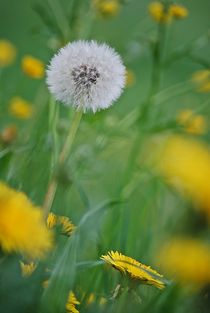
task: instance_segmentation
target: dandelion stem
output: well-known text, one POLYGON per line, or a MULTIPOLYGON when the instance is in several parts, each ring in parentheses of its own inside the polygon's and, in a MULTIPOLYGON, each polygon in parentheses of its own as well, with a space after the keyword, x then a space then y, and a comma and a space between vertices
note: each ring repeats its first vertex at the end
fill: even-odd
MULTIPOLYGON (((82 112, 83 111, 79 110, 74 113, 74 115, 72 119, 72 123, 62 149, 59 156, 58 164, 59 166, 65 163, 69 155, 76 135, 80 122, 82 116, 82 112)), ((57 190, 58 184, 56 177, 54 176, 51 180, 48 187, 43 206, 45 216, 47 216, 52 206, 55 196, 57 190)))
POLYGON ((78 111, 76 111, 73 117, 72 124, 70 130, 68 134, 65 142, 61 151, 59 159, 59 163, 61 164, 65 162, 71 150, 75 137, 77 130, 79 126, 82 115, 82 111, 80 110, 78 111))

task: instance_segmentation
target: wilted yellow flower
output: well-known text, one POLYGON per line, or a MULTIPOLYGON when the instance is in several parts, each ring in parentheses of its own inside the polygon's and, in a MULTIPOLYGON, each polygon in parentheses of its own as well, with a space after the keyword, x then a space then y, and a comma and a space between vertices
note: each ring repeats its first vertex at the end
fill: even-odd
POLYGON ((169 9, 171 16, 177 19, 181 19, 186 17, 188 16, 188 12, 187 8, 181 5, 173 4, 171 4, 169 8, 169 9))
POLYGON ((185 128, 186 132, 193 134, 202 134, 206 133, 207 129, 207 122, 204 116, 195 114, 192 110, 184 110, 180 112, 177 118, 177 122, 185 128))
POLYGON ((64 235, 69 236, 73 233, 72 232, 76 229, 76 226, 72 223, 68 217, 64 216, 58 216, 51 212, 52 213, 49 213, 47 220, 47 225, 50 229, 56 226, 56 225, 61 226, 61 231, 64 235))
POLYGON ((171 21, 171 17, 170 10, 166 10, 164 4, 158 1, 150 3, 148 9, 151 16, 156 22, 165 23, 167 23, 171 21))
POLYGON ((17 126, 13 124, 7 126, 1 131, 0 135, 0 139, 3 143, 8 144, 9 144, 15 140, 17 136, 17 126))
POLYGON ((128 87, 132 86, 135 82, 136 78, 134 73, 133 71, 128 69, 126 72, 126 86, 128 87))
POLYGON ((68 296, 67 302, 66 305, 66 309, 68 313, 78 313, 80 312, 76 309, 76 305, 80 305, 80 303, 77 299, 74 293, 71 291, 68 296))
POLYGON ((29 276, 35 271, 36 267, 36 264, 33 262, 27 263, 29 264, 22 262, 20 262, 20 263, 22 274, 25 277, 29 276))
POLYGON ((102 16, 106 17, 110 17, 114 16, 118 14, 120 9, 120 5, 119 0, 93 0, 93 5, 97 12, 101 14, 102 16))
POLYGON ((11 64, 14 60, 16 56, 16 49, 12 43, 10 41, 1 39, 0 42, 0 67, 7 66, 11 64))
POLYGON ((43 258, 48 251, 52 248, 52 236, 45 224, 43 214, 41 210, 33 205, 24 193, 12 189, 3 183, 0 183, 0 245, 2 250, 8 253, 13 252, 19 252, 30 258, 43 258))
POLYGON ((161 174, 167 179, 169 183, 176 187, 197 203, 202 208, 206 210, 210 218, 210 185, 209 181, 210 175, 210 152, 208 147, 202 143, 198 141, 176 135, 177 136, 171 136, 164 141, 158 157, 157 166, 161 174))
POLYGON ((28 102, 20 97, 15 97, 11 99, 9 106, 9 111, 11 115, 13 115, 18 118, 23 119, 28 119, 32 116, 34 109, 33 110, 33 105, 28 102))
POLYGON ((43 78, 44 74, 44 63, 40 60, 29 55, 27 55, 23 57, 22 62, 22 69, 25 74, 30 77, 35 79, 39 79, 43 78))
POLYGON ((158 272, 154 270, 149 266, 147 266, 127 256, 125 256, 118 252, 111 251, 106 255, 102 255, 101 259, 113 266, 116 269, 120 271, 120 272, 124 274, 128 274, 132 279, 138 280, 143 283, 146 284, 152 285, 162 290, 165 286, 164 282, 161 280, 162 276, 158 272))
POLYGON ((163 247, 160 253, 159 257, 159 261, 161 266, 163 270, 176 279, 178 282, 189 285, 191 284, 197 287, 201 287, 205 285, 210 283, 210 250, 209 246, 198 240, 189 238, 178 238, 170 241, 163 247))
POLYGON ((210 92, 210 70, 200 70, 195 72, 192 77, 192 81, 198 86, 198 91, 201 92, 210 92))

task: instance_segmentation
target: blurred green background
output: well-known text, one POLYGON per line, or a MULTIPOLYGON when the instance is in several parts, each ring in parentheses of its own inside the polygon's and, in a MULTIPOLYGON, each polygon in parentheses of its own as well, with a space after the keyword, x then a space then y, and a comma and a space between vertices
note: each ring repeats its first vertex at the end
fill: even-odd
MULTIPOLYGON (((147 158, 142 150, 148 135, 143 126, 134 124, 135 117, 146 99, 149 91, 152 66, 152 56, 147 40, 157 35, 157 25, 148 14, 148 5, 151 1, 133 0, 124 6, 116 17, 108 19, 92 17, 91 25, 86 24, 89 12, 81 12, 81 36, 107 42, 121 54, 127 68, 135 73, 135 83, 125 91, 120 99, 108 110, 93 115, 89 113, 84 116, 76 140, 73 151, 68 163, 58 174, 60 185, 52 210, 57 213, 69 216, 76 225, 87 211, 101 206, 105 203, 113 200, 120 201, 121 194, 128 198, 126 202, 118 204, 102 215, 93 217, 84 232, 78 259, 84 260, 89 259, 95 260, 102 254, 111 249, 121 251, 148 264, 155 265, 154 254, 161 242, 167 240, 166 233, 173 228, 182 213, 179 209, 186 205, 184 200, 167 187, 144 166, 143 161, 147 158)), ((53 141, 48 119, 49 103, 49 96, 44 80, 36 81, 24 76, 20 66, 23 55, 30 54, 40 59, 47 65, 55 50, 58 39, 57 33, 47 28, 37 12, 41 6, 45 7, 50 17, 54 18, 50 3, 54 1, 18 0, 0 0, 0 38, 8 39, 16 46, 18 53, 15 64, 7 68, 1 73, 0 84, 0 130, 10 123, 16 123, 18 127, 18 140, 13 146, 0 152, 0 178, 10 183, 10 185, 25 191, 36 204, 42 205, 50 174, 53 141), (37 109, 36 117, 29 121, 19 121, 8 114, 8 104, 11 98, 17 94, 35 105, 37 109)), ((194 71, 205 68, 201 62, 186 55, 163 69, 161 84, 150 122, 152 127, 160 128, 174 119, 180 109, 191 108, 209 118, 210 110, 209 94, 200 94, 193 90, 189 82, 194 71)), ((197 41, 202 42, 210 29, 210 0, 187 0, 178 2, 189 8, 189 16, 185 19, 171 23, 168 28, 165 53, 168 57, 174 52, 197 41)), ((60 105, 61 118, 58 125, 59 141, 62 143, 70 122, 71 111, 60 105)), ((210 65, 210 42, 199 48, 194 53, 210 65)), ((98 270, 91 272, 83 284, 88 288, 93 285, 95 277, 100 281, 98 270)), ((167 291, 154 312, 166 312, 161 304, 167 297, 167 291)), ((107 292, 109 285, 96 282, 95 288, 107 292)), ((70 1, 64 0, 60 4, 68 11, 70 1)), ((208 133, 203 136, 203 140, 208 142, 210 138, 208 133)), ((174 312, 186 312, 184 307, 174 312)), ((100 274, 106 282, 105 274, 100 274)), ((69 257, 64 265, 67 267, 69 257)), ((145 304, 145 312, 149 312, 145 304)), ((171 312, 166 304, 167 312, 171 312)), ((147 289, 145 289, 145 299, 147 294, 147 289)))

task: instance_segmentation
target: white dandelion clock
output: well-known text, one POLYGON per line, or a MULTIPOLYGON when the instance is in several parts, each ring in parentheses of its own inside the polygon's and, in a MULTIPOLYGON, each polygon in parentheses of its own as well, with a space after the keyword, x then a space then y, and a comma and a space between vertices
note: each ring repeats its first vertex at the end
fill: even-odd
POLYGON ((125 82, 125 68, 120 57, 114 50, 105 44, 99 44, 94 41, 75 41, 60 49, 58 53, 53 57, 47 71, 47 83, 50 91, 54 96, 56 100, 60 101, 66 105, 71 105, 85 112, 89 110, 96 111, 107 108, 112 105, 113 102, 118 99, 122 92, 125 82))

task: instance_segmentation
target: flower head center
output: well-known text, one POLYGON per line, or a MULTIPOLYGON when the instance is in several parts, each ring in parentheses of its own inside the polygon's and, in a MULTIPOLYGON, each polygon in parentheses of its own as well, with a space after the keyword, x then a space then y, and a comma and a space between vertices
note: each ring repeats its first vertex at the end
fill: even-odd
POLYGON ((90 66, 83 64, 82 65, 77 67, 73 68, 72 72, 72 76, 75 83, 77 87, 81 87, 90 88, 94 83, 94 85, 96 84, 98 79, 100 76, 99 72, 98 71, 95 66, 90 66))

